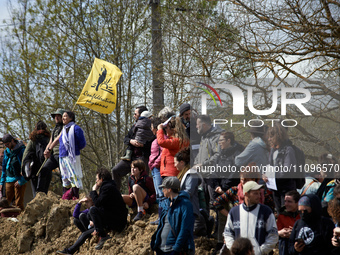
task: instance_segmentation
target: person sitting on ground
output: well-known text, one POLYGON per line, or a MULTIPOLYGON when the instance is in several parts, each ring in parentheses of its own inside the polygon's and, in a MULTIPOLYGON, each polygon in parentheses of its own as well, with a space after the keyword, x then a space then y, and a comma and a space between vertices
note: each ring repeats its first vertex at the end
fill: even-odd
POLYGON ((164 196, 170 200, 170 206, 167 210, 163 210, 160 222, 156 231, 152 237, 151 244, 151 249, 160 255, 164 254, 194 254, 195 250, 195 245, 193 235, 194 224, 193 207, 190 201, 190 197, 188 193, 184 191, 179 191, 180 187, 180 180, 176 177, 168 177, 163 180, 161 187, 163 190, 164 196))
POLYGON ((279 254, 282 255, 287 255, 289 254, 288 250, 288 246, 289 238, 295 223, 300 217, 298 210, 298 202, 300 198, 300 194, 295 190, 294 190, 287 192, 285 195, 285 201, 284 199, 285 206, 281 208, 277 219, 277 223, 279 238, 279 254))
POLYGON ((331 254, 331 250, 333 249, 331 241, 333 234, 334 223, 328 218, 323 217, 321 214, 321 204, 320 200, 317 196, 313 194, 309 194, 301 197, 298 203, 298 210, 299 210, 301 219, 297 220, 294 225, 291 234, 289 238, 289 254, 294 255, 296 254, 301 255, 312 255, 331 254))
POLYGON ((253 246, 251 242, 248 238, 244 238, 240 237, 242 238, 237 238, 234 242, 230 250, 231 250, 231 255, 251 255, 255 254, 254 251, 253 246))
POLYGON ((94 205, 92 199, 88 196, 83 198, 76 204, 73 214, 74 220, 74 224, 78 227, 81 232, 84 232, 90 228, 90 222, 87 215, 90 207, 94 205), (80 211, 81 210, 81 206, 84 202, 87 209, 80 211))
POLYGON ((146 213, 145 210, 149 209, 151 205, 156 201, 156 195, 154 187, 152 178, 147 175, 146 170, 146 166, 143 160, 139 159, 133 161, 131 165, 131 174, 129 177, 128 181, 129 195, 122 195, 123 200, 129 207, 133 207, 137 206, 138 214, 134 217, 133 221, 137 221, 142 219, 146 213))
MULTIPOLYGON (((133 131, 135 136, 135 141, 136 139, 138 143, 145 145, 147 141, 148 142, 152 142, 155 138, 155 136, 151 129, 151 123, 152 113, 148 111, 143 111, 137 121, 134 127, 133 131)), ((129 144, 126 150, 125 156, 120 158, 123 160, 130 161, 131 161, 132 155, 135 149, 136 150, 141 150, 141 147, 136 147, 131 144, 129 144)), ((136 154, 140 154, 140 152, 136 153, 138 152, 135 151, 136 154)))
POLYGON ((96 234, 99 235, 100 239, 98 245, 94 248, 99 251, 103 246, 106 240, 111 238, 106 232, 110 230, 121 232, 125 227, 127 223, 127 209, 124 202, 119 190, 116 187, 115 183, 112 179, 110 172, 105 168, 98 168, 96 176, 96 183, 91 190, 90 195, 95 205, 91 207, 89 211, 90 219, 93 222, 96 234), (99 194, 97 193, 100 188, 99 194))
POLYGON ((89 197, 84 197, 77 203, 73 213, 74 221, 74 223, 77 227, 82 233, 78 238, 76 242, 71 246, 61 251, 57 251, 57 254, 74 254, 87 239, 92 237, 92 233, 93 233, 95 229, 94 228, 93 222, 88 219, 88 212, 90 207, 93 206, 93 202, 91 198, 89 197), (82 203, 83 203, 85 202, 87 209, 83 210, 85 211, 80 211, 82 203))
POLYGON ((93 187, 90 196, 94 204, 88 211, 88 219, 90 220, 91 228, 83 232, 72 246, 61 251, 57 251, 57 254, 74 254, 86 240, 94 235, 99 235, 99 241, 95 248, 97 250, 101 250, 106 240, 112 238, 105 232, 111 230, 121 232, 125 227, 127 223, 127 209, 119 191, 116 186, 109 171, 105 168, 98 168, 96 175, 96 183, 93 187), (96 192, 100 189, 99 194, 96 192))

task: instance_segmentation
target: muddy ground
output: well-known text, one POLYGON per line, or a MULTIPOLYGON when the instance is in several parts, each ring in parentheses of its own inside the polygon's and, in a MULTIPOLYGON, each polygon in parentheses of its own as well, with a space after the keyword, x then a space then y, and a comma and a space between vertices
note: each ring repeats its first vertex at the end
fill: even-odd
MULTIPOLYGON (((62 200, 60 196, 50 191, 47 195, 40 193, 31 202, 27 204, 25 211, 18 216, 18 222, 14 222, 9 218, 0 218, 0 250, 2 255, 9 254, 55 254, 57 250, 61 250, 72 245, 80 235, 80 231, 74 226, 72 214, 77 201, 72 201, 62 200)), ((156 228, 148 223, 157 219, 157 214, 153 213, 142 220, 136 223, 129 222, 128 227, 121 233, 113 235, 113 238, 107 241, 104 245, 103 249, 99 251, 95 250, 96 241, 95 238, 90 239, 82 246, 77 254, 138 254, 142 255, 153 254, 150 248, 150 239, 156 228)), ((209 255, 216 243, 213 239, 203 238, 199 238, 195 240, 196 248, 195 254, 202 255, 209 255)))

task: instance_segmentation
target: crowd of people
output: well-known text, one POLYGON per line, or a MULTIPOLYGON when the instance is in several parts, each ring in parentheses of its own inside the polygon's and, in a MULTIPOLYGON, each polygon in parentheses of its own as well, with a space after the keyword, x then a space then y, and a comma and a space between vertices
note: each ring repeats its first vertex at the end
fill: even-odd
MULTIPOLYGON (((167 106, 155 116, 144 106, 137 107, 134 112, 134 123, 123 140, 128 149, 111 171, 105 168, 99 168, 96 173, 96 181, 89 195, 79 200, 74 211, 74 223, 82 233, 73 245, 57 252, 61 254, 74 254, 87 239, 97 235, 99 241, 95 248, 99 251, 110 237, 109 232, 121 232, 127 225, 128 207, 137 209, 133 222, 142 220, 154 204, 158 205, 158 219, 149 224, 158 225, 150 244, 155 254, 195 254, 194 238, 205 235, 218 241, 212 254, 272 254, 278 244, 279 255, 340 254, 340 179, 327 177, 325 171, 298 177, 283 171, 276 172, 274 177, 267 176, 264 170, 265 166, 294 168, 305 164, 304 152, 289 140, 288 130, 277 121, 269 128, 260 120, 247 130, 252 138, 245 147, 237 141, 234 133, 213 125, 209 116, 197 114, 187 102, 180 106, 178 115, 167 106), (128 194, 121 194, 122 178, 128 174, 128 194), (237 169, 235 171, 206 171, 213 168, 237 169), (86 209, 81 211, 82 204, 86 204, 86 209), (216 212, 212 217, 211 210, 216 212), (268 185, 274 181, 275 185, 268 185)), ((31 182, 34 196, 37 192, 48 192, 53 168, 60 168, 63 188, 63 199, 79 199, 79 190, 83 188, 83 172, 80 159, 80 151, 87 145, 83 131, 75 122, 75 113, 58 108, 52 115, 56 124, 51 133, 44 122, 39 121, 30 135, 27 147, 8 133, 1 138, 6 148, 3 153, 0 189, 8 204, 24 209, 23 198, 28 181, 31 182)), ((318 163, 331 167, 339 163, 333 155, 326 153, 320 156, 318 163)))

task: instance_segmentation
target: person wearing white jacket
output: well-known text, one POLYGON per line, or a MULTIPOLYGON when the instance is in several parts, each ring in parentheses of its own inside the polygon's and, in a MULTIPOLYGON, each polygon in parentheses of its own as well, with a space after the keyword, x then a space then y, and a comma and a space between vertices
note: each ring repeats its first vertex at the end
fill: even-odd
POLYGON ((260 190, 262 186, 253 181, 248 181, 243 187, 245 199, 244 203, 231 209, 229 213, 224 233, 225 244, 229 250, 236 238, 241 237, 249 238, 254 246, 255 255, 259 255, 270 254, 275 247, 279 239, 277 227, 274 215, 271 209, 267 206, 260 203, 260 190))

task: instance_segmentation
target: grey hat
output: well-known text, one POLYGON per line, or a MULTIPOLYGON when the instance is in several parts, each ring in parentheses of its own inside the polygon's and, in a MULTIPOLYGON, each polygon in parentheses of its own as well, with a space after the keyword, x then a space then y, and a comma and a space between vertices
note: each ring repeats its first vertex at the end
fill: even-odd
POLYGON ((56 110, 57 111, 51 114, 52 118, 55 118, 55 115, 59 115, 58 114, 62 116, 64 112, 65 112, 67 111, 61 108, 59 108, 56 110))
POLYGON ((144 117, 149 118, 153 116, 154 115, 150 112, 148 111, 144 111, 141 113, 141 117, 144 117))
POLYGON ((175 189, 179 190, 180 188, 180 182, 178 178, 176 177, 172 176, 170 177, 166 177, 163 181, 161 185, 159 185, 159 188, 168 188, 175 189))
POLYGON ((179 111, 180 109, 180 116, 185 112, 191 109, 191 108, 190 104, 187 103, 183 103, 180 107, 179 111))
POLYGON ((7 143, 12 141, 14 139, 12 135, 8 134, 5 134, 2 139, 3 144, 4 143, 7 143))

